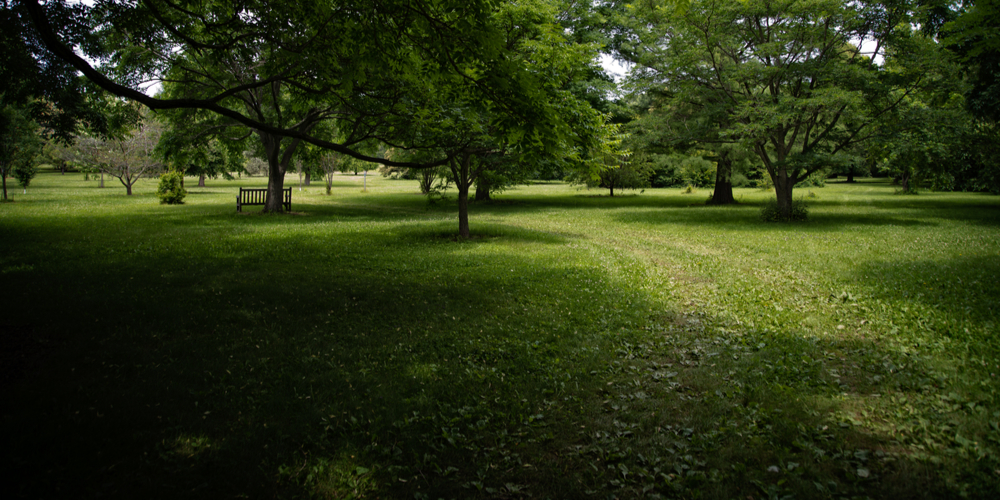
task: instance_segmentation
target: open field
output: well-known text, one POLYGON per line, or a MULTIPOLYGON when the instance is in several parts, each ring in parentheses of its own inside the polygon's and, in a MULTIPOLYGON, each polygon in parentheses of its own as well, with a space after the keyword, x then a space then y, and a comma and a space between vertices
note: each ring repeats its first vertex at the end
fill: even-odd
POLYGON ((369 175, 366 193, 359 177, 339 176, 330 197, 319 182, 293 194, 291 215, 236 214, 237 186, 264 186, 265 179, 212 180, 202 189, 190 178, 185 206, 158 205, 154 181, 142 180, 131 198, 115 183, 101 190, 78 174, 40 173, 25 196, 13 188, 14 203, 0 204, 0 387, 6 498, 640 498, 928 498, 1000 496, 1000 313, 1000 197, 940 192, 901 197, 884 180, 795 190, 811 204, 808 223, 764 224, 757 217, 767 192, 737 189, 738 207, 704 207, 707 191, 654 190, 612 198, 558 183, 519 187, 471 208, 472 241, 458 241, 455 202, 426 203, 413 181, 392 181, 369 175))

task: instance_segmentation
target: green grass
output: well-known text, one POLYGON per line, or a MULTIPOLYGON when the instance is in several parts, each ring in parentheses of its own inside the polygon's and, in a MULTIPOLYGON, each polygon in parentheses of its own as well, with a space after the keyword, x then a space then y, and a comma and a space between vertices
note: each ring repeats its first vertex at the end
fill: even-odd
POLYGON ((1000 198, 977 194, 931 193, 903 197, 882 181, 797 189, 810 206, 809 222, 765 225, 758 218, 768 192, 737 189, 738 207, 704 207, 708 191, 655 190, 613 198, 555 183, 518 187, 471 209, 472 241, 458 241, 455 202, 426 203, 413 182, 369 177, 365 193, 359 177, 338 176, 332 197, 318 184, 293 192, 293 215, 236 214, 237 186, 264 186, 262 178, 209 181, 207 188, 191 187, 184 206, 157 205, 154 181, 140 181, 132 198, 110 182, 104 190, 74 174, 42 172, 26 193, 0 206, 0 381, 6 498, 298 498, 779 498, 791 495, 801 498, 995 498, 1000 492, 1000 432, 998 302, 1000 295, 1000 198))

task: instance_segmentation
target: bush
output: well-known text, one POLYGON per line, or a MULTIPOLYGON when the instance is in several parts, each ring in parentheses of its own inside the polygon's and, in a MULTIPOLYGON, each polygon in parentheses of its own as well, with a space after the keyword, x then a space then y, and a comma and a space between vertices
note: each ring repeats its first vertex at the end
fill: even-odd
POLYGON ((808 213, 808 207, 806 203, 801 200, 793 200, 791 206, 790 214, 787 218, 783 217, 780 213, 776 199, 771 199, 761 208, 761 220, 765 222, 780 222, 803 221, 807 219, 808 213))
POLYGON ((160 204, 182 204, 187 192, 182 186, 183 173, 176 171, 169 171, 161 175, 157 190, 157 195, 160 199, 160 204))

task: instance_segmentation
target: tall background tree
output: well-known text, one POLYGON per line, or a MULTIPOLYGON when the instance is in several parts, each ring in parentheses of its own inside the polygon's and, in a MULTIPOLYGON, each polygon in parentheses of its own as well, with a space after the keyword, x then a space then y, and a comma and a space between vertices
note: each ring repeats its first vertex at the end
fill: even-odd
POLYGON ((838 0, 774 1, 752 0, 733 2, 718 0, 693 0, 668 7, 653 3, 629 4, 624 10, 626 31, 631 35, 618 45, 618 56, 636 65, 630 76, 637 87, 663 88, 685 104, 720 113, 719 128, 700 139, 710 143, 714 137, 743 144, 759 158, 773 184, 780 216, 790 217, 794 186, 817 172, 843 161, 843 156, 854 145, 870 137, 874 120, 899 104, 921 73, 918 65, 906 66, 907 73, 890 72, 878 63, 906 33, 903 29, 911 13, 909 3, 892 1, 846 2, 838 0))

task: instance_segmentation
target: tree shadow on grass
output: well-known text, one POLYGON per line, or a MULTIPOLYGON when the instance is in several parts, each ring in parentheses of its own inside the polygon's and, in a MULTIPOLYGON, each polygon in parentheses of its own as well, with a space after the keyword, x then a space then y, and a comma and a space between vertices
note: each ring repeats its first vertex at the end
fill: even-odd
MULTIPOLYGON (((13 276, 10 284, 22 293, 4 298, 18 309, 12 318, 36 323, 40 331, 57 335, 70 347, 53 355, 46 366, 12 391, 4 420, 22 432, 7 437, 11 466, 23 480, 12 486, 14 496, 36 497, 73 491, 82 496, 218 497, 242 493, 250 496, 301 495, 301 490, 362 488, 376 474, 383 490, 392 466, 438 476, 438 464, 459 464, 468 451, 435 450, 424 440, 439 438, 439 418, 456 419, 466 410, 497 424, 495 430, 519 427, 552 382, 546 363, 573 350, 573 331, 595 320, 586 313, 564 318, 553 302, 583 302, 589 295, 567 286, 544 290, 539 284, 571 280, 602 281, 591 270, 502 256, 487 262, 461 253, 468 245, 451 245, 440 251, 440 231, 406 226, 385 235, 369 234, 360 250, 355 239, 308 243, 278 235, 257 241, 258 249, 227 257, 163 250, 147 241, 139 264, 123 253, 106 261, 64 263, 13 276), (47 314, 47 297, 70 289, 78 299, 59 307, 58 315, 47 314), (408 427, 390 444, 381 440, 400 426, 408 427)), ((499 229, 496 238, 517 238, 521 231, 499 229)), ((552 243, 552 238, 528 234, 529 241, 552 243)))
MULTIPOLYGON (((65 346, 7 392, 2 423, 18 432, 4 434, 4 468, 16 477, 10 497, 283 497, 360 495, 411 499, 416 492, 438 497, 582 496, 586 490, 636 497, 649 485, 660 494, 687 496, 698 490, 725 496, 770 490, 804 493, 815 476, 833 480, 838 491, 868 492, 857 469, 897 471, 906 480, 927 468, 894 469, 867 455, 888 438, 824 422, 843 408, 834 397, 853 382, 829 374, 830 362, 841 368, 863 349, 866 361, 898 355, 877 345, 803 339, 793 331, 744 331, 707 316, 682 316, 559 244, 561 239, 497 227, 497 251, 480 255, 487 245, 443 243, 439 228, 415 224, 309 238, 277 231, 258 236, 206 229, 180 248, 162 232, 145 231, 139 239, 125 226, 101 232, 83 244, 86 227, 59 230, 64 258, 8 274, 0 296, 11 324, 33 324, 35 333, 55 337, 65 346), (549 253, 510 251, 524 240, 549 253), (117 251, 91 253, 91 245, 117 251)), ((885 390, 867 377, 852 390, 865 394, 885 390)), ((28 255, 43 247, 45 237, 18 249, 28 255)))

